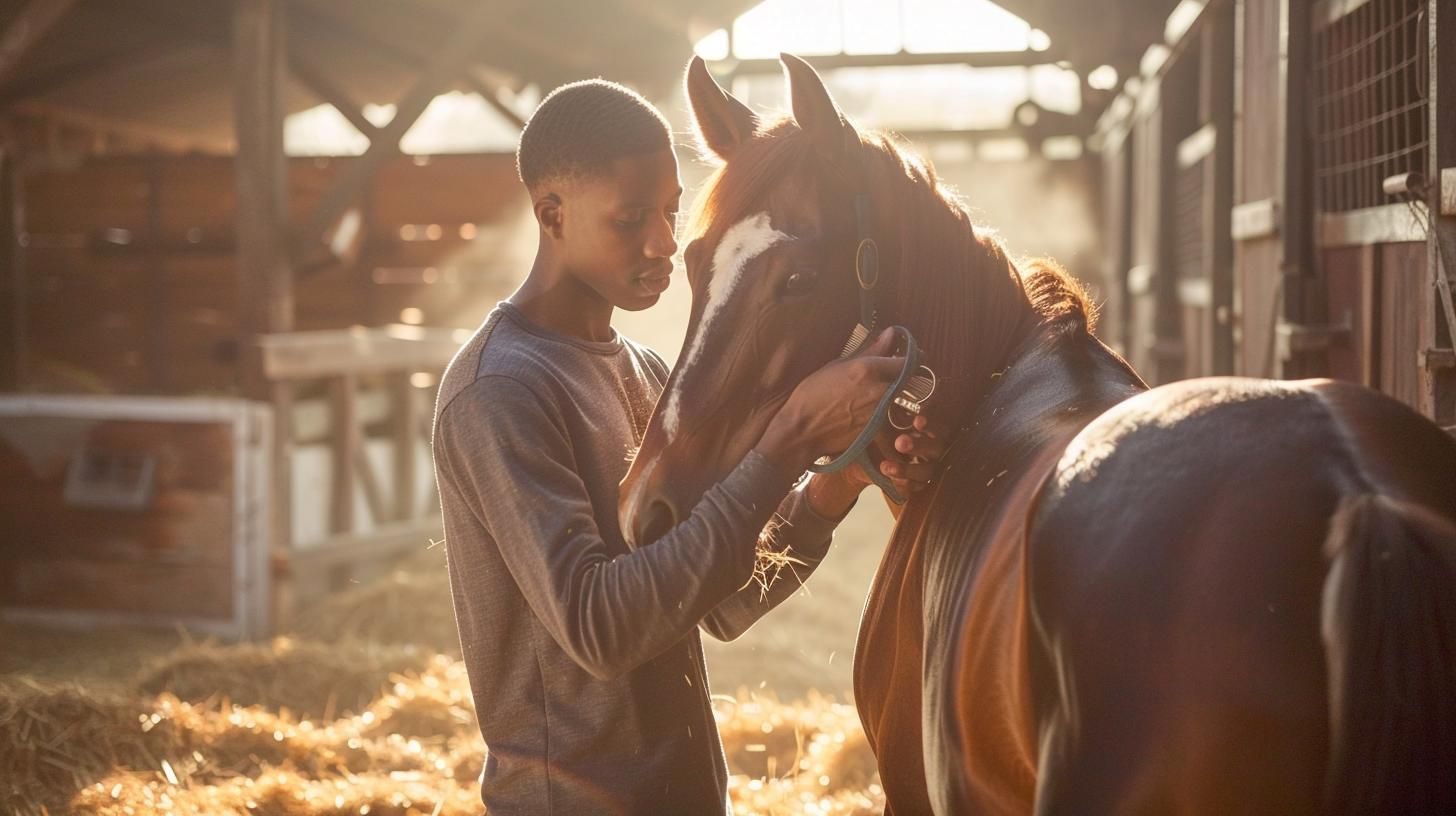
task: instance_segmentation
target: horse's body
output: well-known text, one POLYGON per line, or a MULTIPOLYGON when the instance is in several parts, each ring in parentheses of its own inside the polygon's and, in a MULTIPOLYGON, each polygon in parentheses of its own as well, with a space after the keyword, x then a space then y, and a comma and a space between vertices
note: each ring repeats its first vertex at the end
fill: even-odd
POLYGON ((1456 443, 1413 411, 1368 389, 1325 381, 1196 380, 1148 390, 1134 372, 1091 334, 1089 308, 1072 280, 1052 268, 1017 276, 993 242, 973 236, 962 211, 942 197, 931 176, 886 143, 862 143, 805 64, 787 58, 796 123, 766 129, 694 64, 688 89, 705 142, 728 161, 688 264, 695 292, 689 364, 674 371, 665 395, 672 421, 655 415, 623 489, 623 528, 638 536, 695 502, 707 479, 722 475, 751 447, 788 388, 832 355, 853 318, 854 278, 842 272, 850 244, 843 178, 894 205, 880 208, 878 233, 886 258, 898 258, 890 319, 913 330, 943 377, 940 413, 960 427, 938 483, 903 509, 866 603, 855 667, 856 701, 877 759, 892 814, 1456 813, 1456 443), (809 270, 813 306, 802 299, 809 270))

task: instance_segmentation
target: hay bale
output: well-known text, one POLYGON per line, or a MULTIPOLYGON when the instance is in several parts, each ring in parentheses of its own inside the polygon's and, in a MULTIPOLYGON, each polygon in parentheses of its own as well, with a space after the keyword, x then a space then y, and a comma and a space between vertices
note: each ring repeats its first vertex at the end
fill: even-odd
POLYGON ((4 769, 5 784, 0 785, 0 813, 66 812, 70 797, 97 778, 120 766, 160 767, 158 758, 170 754, 177 738, 171 727, 155 728, 139 717, 137 704, 117 695, 95 695, 75 684, 48 686, 23 677, 0 683, 0 769, 4 769))
POLYGON ((415 649, 354 643, 323 644, 279 638, 268 644, 248 644, 225 646, 206 644, 185 647, 150 664, 135 683, 136 690, 148 694, 172 693, 184 701, 203 702, 224 695, 242 706, 254 705, 291 712, 303 718, 329 718, 365 710, 395 674, 423 670, 429 656, 415 649))
POLYGON ((458 631, 455 623, 448 579, 442 555, 433 552, 407 561, 389 574, 371 582, 330 595, 303 613, 295 630, 299 636, 322 641, 361 640, 383 644, 406 644, 434 650, 458 658, 460 654, 458 631))

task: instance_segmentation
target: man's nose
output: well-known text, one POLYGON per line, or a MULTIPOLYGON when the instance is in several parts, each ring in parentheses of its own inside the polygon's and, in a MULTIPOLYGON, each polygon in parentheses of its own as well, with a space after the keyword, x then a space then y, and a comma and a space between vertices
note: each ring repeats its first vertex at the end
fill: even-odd
POLYGON ((655 259, 662 258, 669 258, 676 254, 678 247, 675 234, 675 225, 672 219, 668 218, 654 219, 654 225, 649 234, 644 250, 647 257, 655 259))

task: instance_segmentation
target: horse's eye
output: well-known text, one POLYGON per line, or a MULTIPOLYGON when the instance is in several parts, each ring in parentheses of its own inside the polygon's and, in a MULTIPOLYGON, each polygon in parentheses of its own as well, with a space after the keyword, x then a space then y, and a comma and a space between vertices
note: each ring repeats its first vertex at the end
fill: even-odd
POLYGON ((817 281, 817 275, 811 271, 801 270, 791 274, 784 282, 784 290, 786 294, 800 294, 812 290, 817 281))

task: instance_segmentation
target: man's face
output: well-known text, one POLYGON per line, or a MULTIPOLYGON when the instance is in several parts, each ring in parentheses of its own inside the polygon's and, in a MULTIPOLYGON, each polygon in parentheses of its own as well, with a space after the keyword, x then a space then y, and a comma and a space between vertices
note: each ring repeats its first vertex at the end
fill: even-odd
POLYGON ((676 218, 682 191, 675 157, 669 148, 653 153, 617 159, 605 173, 567 185, 562 192, 562 229, 559 241, 568 273, 591 288, 614 307, 636 312, 655 304, 667 287, 677 246, 675 235, 676 218))

